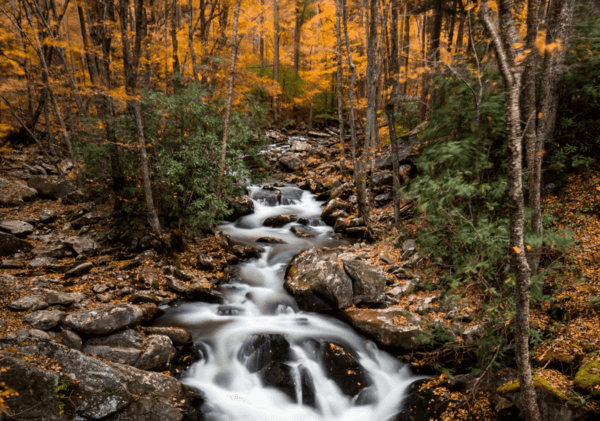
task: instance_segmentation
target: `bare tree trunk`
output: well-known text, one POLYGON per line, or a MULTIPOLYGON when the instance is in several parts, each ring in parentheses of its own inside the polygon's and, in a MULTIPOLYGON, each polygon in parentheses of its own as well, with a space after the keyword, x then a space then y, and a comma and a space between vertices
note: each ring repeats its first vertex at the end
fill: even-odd
POLYGON ((452 15, 449 22, 448 41, 447 51, 450 52, 452 51, 452 47, 454 35, 454 30, 457 11, 458 0, 454 0, 453 3, 452 11, 452 15))
POLYGON ((458 10, 459 18, 459 24, 458 28, 457 39, 455 47, 455 52, 460 52, 463 48, 464 29, 464 25, 466 17, 464 13, 464 9, 463 2, 462 0, 458 0, 459 2, 459 12, 458 10))
POLYGON ((342 69, 342 47, 341 30, 342 0, 336 0, 336 31, 337 53, 337 98, 338 110, 339 130, 339 134, 341 149, 341 158, 343 163, 341 168, 342 174, 345 174, 345 162, 346 158, 345 151, 345 133, 343 109, 343 99, 342 76, 343 78, 342 69))
POLYGON ((77 7, 80 26, 83 43, 91 84, 95 87, 98 82, 98 71, 96 65, 96 61, 90 45, 86 25, 86 21, 84 12, 82 7, 80 3, 77 3, 77 7))
POLYGON ((234 12, 233 30, 232 47, 231 60, 226 101, 226 108, 222 146, 219 171, 218 176, 216 192, 217 201, 221 199, 221 191, 226 161, 226 155, 232 105, 235 73, 235 66, 236 62, 238 45, 237 34, 239 13, 241 0, 237 0, 234 12))
POLYGON ((366 78, 367 90, 367 103, 366 126, 364 146, 361 165, 365 166, 370 160, 371 149, 376 144, 376 140, 378 135, 377 112, 377 53, 378 15, 378 0, 369 0, 367 33, 367 74, 366 78))
POLYGON ((392 154, 393 170, 393 187, 394 219, 396 228, 399 222, 399 178, 398 147, 395 124, 395 105, 400 93, 398 77, 399 71, 398 36, 398 15, 399 11, 398 0, 391 0, 392 18, 390 32, 391 43, 390 60, 390 71, 391 75, 390 79, 392 86, 391 94, 387 104, 387 114, 392 154))
MULTIPOLYGON (((262 30, 262 28, 264 24, 264 15, 265 14, 261 13, 260 22, 260 29, 261 27, 259 46, 259 56, 260 60, 261 76, 264 72, 264 61, 265 63, 264 54, 264 38, 262 30)), ((264 0, 261 0, 261 7, 263 4, 264 0)))
POLYGON ((279 32, 278 9, 278 0, 273 0, 274 31, 274 46, 273 69, 273 74, 275 90, 273 97, 273 109, 274 121, 276 124, 278 120, 277 105, 277 98, 279 89, 278 84, 279 53, 279 32))
POLYGON ((180 83, 178 79, 181 75, 180 63, 178 53, 178 48, 177 29, 179 25, 178 12, 178 0, 173 0, 172 7, 171 37, 172 48, 173 66, 173 73, 174 81, 173 79, 174 93, 178 90, 180 83))
POLYGON ((507 125, 508 145, 508 179, 510 228, 509 241, 512 269, 515 275, 515 299, 516 303, 515 322, 515 338, 518 373, 526 417, 530 421, 542 421, 537 403, 529 358, 529 347, 530 327, 529 323, 530 285, 530 269, 526 257, 524 241, 524 203, 522 173, 522 163, 521 114, 519 101, 522 70, 514 59, 523 49, 512 47, 518 44, 517 32, 514 24, 512 0, 501 0, 499 10, 500 32, 490 17, 488 0, 482 0, 480 8, 481 18, 496 51, 506 91, 505 109, 507 125))
MULTIPOLYGON (((56 154, 53 143, 53 138, 49 114, 49 109, 48 102, 47 98, 44 102, 44 114, 46 129, 48 144, 48 148, 51 154, 54 155, 56 154)), ((48 94, 48 92, 46 88, 45 91, 47 97, 48 94)))
MULTIPOLYGON (((135 40, 133 50, 129 39, 128 28, 129 0, 120 0, 120 21, 123 49, 123 55, 127 92, 129 96, 135 95, 137 88, 137 84, 139 61, 141 55, 142 43, 147 33, 144 5, 142 0, 135 0, 135 40)), ((148 160, 145 141, 141 111, 137 99, 128 99, 128 105, 134 118, 136 129, 136 133, 140 155, 140 166, 144 191, 144 195, 147 208, 148 217, 148 221, 153 231, 159 236, 161 236, 161 229, 157 211, 154 205, 148 160)))
MULTIPOLYGON (((190 54, 191 61, 193 74, 194 76, 194 80, 200 85, 200 81, 198 75, 198 70, 195 50, 193 40, 195 29, 193 22, 193 4, 192 0, 188 0, 189 13, 189 17, 188 21, 189 25, 189 29, 188 33, 190 54)), ((203 11, 200 12, 203 13, 203 11)))
MULTIPOLYGON (((404 20, 403 51, 405 71, 405 78, 408 79, 409 54, 410 52, 410 21, 409 10, 407 4, 405 4, 404 13, 404 20)), ((404 95, 408 95, 407 94, 408 81, 406 80, 403 85, 403 91, 404 95)))

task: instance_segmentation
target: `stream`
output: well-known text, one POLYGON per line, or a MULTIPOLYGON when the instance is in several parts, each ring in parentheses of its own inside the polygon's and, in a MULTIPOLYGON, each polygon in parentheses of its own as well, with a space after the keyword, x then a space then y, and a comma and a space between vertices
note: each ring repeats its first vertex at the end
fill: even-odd
POLYGON ((221 287, 225 293, 225 304, 213 304, 198 302, 184 302, 168 308, 166 314, 158 321, 158 325, 182 327, 191 332, 202 356, 181 379, 183 383, 200 390, 207 396, 202 411, 209 421, 352 421, 388 421, 401 410, 401 402, 410 384, 419 378, 411 373, 408 367, 354 331, 351 327, 333 317, 299 311, 294 300, 283 288, 285 267, 296 254, 311 247, 335 247, 343 244, 342 240, 332 239, 333 229, 319 220, 323 205, 310 193, 293 186, 277 187, 283 193, 279 199, 273 197, 272 192, 253 185, 248 192, 255 205, 254 213, 242 217, 234 223, 224 223, 221 228, 234 244, 260 246, 264 249, 259 258, 251 259, 236 266, 236 277, 221 287), (300 220, 310 236, 298 237, 291 230, 299 222, 291 222, 279 228, 262 226, 265 219, 277 215, 292 215, 300 220), (262 237, 276 237, 285 243, 256 243, 262 237))

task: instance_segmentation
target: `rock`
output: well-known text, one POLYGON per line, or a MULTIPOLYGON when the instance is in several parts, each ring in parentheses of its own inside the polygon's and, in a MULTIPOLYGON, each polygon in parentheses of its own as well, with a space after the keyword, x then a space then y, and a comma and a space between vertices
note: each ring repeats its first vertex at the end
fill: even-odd
POLYGON ((283 240, 277 237, 265 236, 257 238, 256 242, 260 243, 279 244, 285 244, 287 243, 283 240))
POLYGON ((142 311, 139 307, 129 304, 114 304, 90 310, 86 310, 68 314, 63 321, 63 327, 79 332, 99 335, 111 333, 127 327, 133 327, 138 326, 142 318, 142 311))
POLYGON ((295 225, 290 228, 291 231, 298 237, 314 237, 319 234, 316 230, 310 229, 302 225, 295 225))
POLYGON ((75 302, 75 298, 71 294, 57 291, 52 291, 46 295, 46 300, 49 305, 57 305, 69 306, 75 302))
POLYGON ((309 143, 298 140, 293 140, 291 146, 290 150, 294 152, 307 152, 311 151, 312 147, 309 143))
POLYGON ((240 260, 236 255, 232 254, 227 254, 226 257, 227 264, 231 266, 239 264, 240 260))
POLYGON ((86 345, 83 350, 87 355, 93 355, 112 362, 129 365, 133 366, 138 360, 142 353, 141 349, 104 346, 100 345, 96 346, 92 345, 86 345))
MULTIPOLYGON (((375 169, 380 170, 393 170, 393 155, 389 147, 387 150, 385 150, 379 155, 375 157, 374 164, 375 169)), ((398 158, 397 156, 399 162, 405 160, 409 155, 411 151, 412 145, 416 139, 416 136, 412 135, 407 138, 401 138, 399 143, 398 154, 398 158)))
POLYGON ((335 309, 341 310, 352 306, 353 294, 352 281, 341 267, 337 257, 337 250, 320 250, 312 248, 293 260, 288 267, 284 286, 296 299, 301 309, 311 311, 324 311, 335 309))
POLYGON ((39 217, 39 221, 43 223, 48 223, 52 221, 57 217, 57 213, 53 210, 43 210, 39 217))
POLYGON ((303 167, 303 163, 296 154, 290 152, 282 155, 279 159, 279 164, 285 171, 292 172, 300 169, 303 167))
POLYGON ((64 257, 67 251, 66 245, 62 244, 54 244, 52 245, 44 246, 40 246, 35 248, 31 251, 34 256, 39 257, 49 257, 58 259, 64 257))
POLYGON ((109 290, 109 287, 107 285, 103 284, 98 284, 93 286, 92 291, 96 294, 100 294, 104 293, 109 290))
POLYGON ((206 281, 204 285, 199 282, 195 282, 188 285, 181 282, 172 276, 167 275, 165 278, 167 285, 170 289, 191 299, 196 299, 200 301, 211 302, 222 302, 222 293, 215 289, 214 286, 208 286, 206 281))
POLYGON ((382 207, 392 200, 392 197, 390 192, 385 192, 374 197, 373 202, 376 208, 377 207, 382 207))
POLYGON ((153 303, 158 304, 163 300, 156 296, 154 292, 145 290, 147 291, 139 291, 134 293, 129 297, 128 301, 134 304, 141 303, 153 303))
POLYGON ((145 286, 147 288, 158 288, 159 285, 160 275, 156 269, 149 266, 145 266, 138 270, 137 274, 137 282, 133 282, 137 285, 140 284, 145 286))
POLYGON ((253 213, 254 209, 254 203, 249 197, 244 195, 245 196, 234 196, 231 200, 231 208, 232 212, 226 219, 231 222, 235 221, 242 216, 247 215, 253 213))
POLYGON ((382 270, 378 267, 357 259, 343 258, 342 261, 344 269, 352 280, 353 292, 353 300, 354 304, 367 303, 380 303, 385 301, 385 293, 386 277, 382 270))
POLYGON ((404 350, 414 350, 419 344, 415 341, 416 333, 422 330, 418 325, 420 318, 416 315, 407 311, 402 308, 389 308, 385 309, 355 309, 344 312, 343 315, 352 326, 361 331, 374 337, 380 345, 399 347, 404 350))
POLYGON ((345 231, 345 232, 348 237, 362 239, 366 239, 370 238, 370 235, 367 227, 363 226, 359 227, 348 227, 345 231))
POLYGON ((62 198, 66 198, 69 193, 74 189, 69 180, 57 175, 33 175, 28 181, 28 186, 36 190, 41 198, 56 200, 62 198))
POLYGON ((402 245, 402 249, 403 253, 402 252, 401 260, 405 260, 412 256, 416 250, 416 241, 412 239, 411 239, 404 241, 402 245))
POLYGON ((58 310, 41 310, 31 313, 24 318, 24 321, 30 324, 33 328, 42 330, 46 331, 51 329, 59 325, 63 320, 65 316, 65 312, 58 310))
POLYGON ((143 332, 148 335, 163 335, 169 337, 175 345, 183 345, 191 343, 193 339, 191 334, 183 328, 163 327, 143 327, 143 332))
POLYGON ((83 342, 81 337, 76 333, 70 330, 64 329, 62 331, 62 343, 69 348, 74 349, 80 351, 83 349, 83 342))
POLYGON ((142 317, 142 321, 146 322, 150 322, 159 317, 165 313, 165 311, 159 308, 156 304, 150 303, 143 303, 138 306, 142 309, 143 314, 142 317))
POLYGON ((266 186, 261 189, 254 192, 253 193, 251 198, 255 200, 266 206, 277 206, 281 204, 282 193, 280 190, 266 186))
POLYGON ((97 224, 100 220, 100 216, 97 214, 92 212, 88 212, 78 219, 72 222, 72 224, 73 228, 78 229, 82 228, 84 226, 92 225, 97 224))
POLYGON ((11 255, 17 253, 24 253, 28 252, 34 248, 29 242, 18 238, 10 234, 0 232, 0 255, 11 255))
POLYGON ((172 341, 168 336, 162 335, 152 335, 147 338, 147 346, 143 354, 136 363, 135 366, 143 370, 158 371, 162 371, 167 369, 175 358, 177 353, 172 341))
POLYGON ((65 273, 65 277, 67 278, 72 277, 78 277, 87 274, 94 267, 93 263, 89 262, 88 262, 81 264, 72 269, 71 269, 65 273))
POLYGON ((393 174, 390 172, 384 171, 386 172, 380 172, 374 173, 371 177, 371 186, 370 184, 371 189, 376 190, 380 189, 384 187, 393 185, 393 174))
POLYGON ((57 260, 55 258, 49 257, 37 257, 30 261, 28 265, 29 268, 34 270, 38 269, 42 269, 46 267, 52 267, 57 264, 57 260))
MULTIPOLYGON (((301 199, 304 193, 303 191, 295 188, 285 189, 281 190, 282 191, 281 202, 282 205, 290 205, 298 203, 301 199)), ((292 218, 295 219, 295 217, 292 218)))
POLYGON ((324 371, 329 378, 335 382, 344 394, 353 397, 358 395, 362 391, 371 386, 373 382, 368 373, 360 364, 355 356, 355 352, 350 350, 339 344, 326 342, 321 344, 322 348, 322 359, 324 367, 324 371))
POLYGON ((21 238, 25 237, 30 234, 34 231, 34 227, 30 224, 26 222, 17 220, 5 220, 0 223, 0 230, 21 238))
POLYGON ((51 340, 51 339, 50 335, 46 332, 42 330, 36 329, 30 329, 28 332, 28 337, 35 339, 44 340, 51 340))
POLYGON ((353 209, 352 205, 340 199, 336 198, 328 202, 326 206, 321 215, 321 217, 326 224, 333 226, 338 218, 345 216, 341 213, 335 211, 342 211, 348 214, 352 213, 353 209))
POLYGON ((101 302, 106 303, 110 303, 114 297, 113 294, 100 294, 95 297, 101 302))
POLYGON ((73 250, 76 254, 90 256, 94 254, 99 248, 98 243, 94 242, 92 238, 85 236, 81 237, 75 236, 71 236, 63 239, 62 241, 69 249, 73 250))
POLYGON ((40 296, 27 296, 19 299, 9 304, 8 307, 13 310, 21 311, 28 310, 39 310, 47 308, 49 306, 47 302, 43 301, 40 296))
POLYGON ((214 269, 214 262, 213 258, 204 254, 199 254, 197 257, 197 266, 201 269, 205 270, 209 270, 209 271, 214 269))
MULTIPOLYGON (((334 232, 339 233, 343 233, 347 229, 349 225, 348 221, 345 220, 343 216, 337 218, 334 224, 334 232)), ((335 213, 340 212, 347 216, 345 212, 340 210, 340 211, 333 212, 335 213)))
POLYGON ((21 260, 5 259, 7 260, 2 260, 1 267, 4 269, 22 269, 24 266, 24 262, 20 261, 21 260))
POLYGON ((236 245, 232 247, 232 251, 235 255, 241 259, 254 258, 259 258, 263 250, 261 248, 249 246, 236 245))
POLYGON ((387 292, 387 295, 395 299, 399 299, 405 295, 412 287, 412 282, 408 281, 401 284, 394 284, 392 288, 387 292))
POLYGON ((288 215, 276 215, 278 216, 274 216, 266 218, 263 223, 264 226, 277 228, 282 227, 287 224, 293 221, 292 217, 288 215))
POLYGON ((10 181, 0 177, 0 205, 5 206, 20 206, 27 202, 34 200, 38 193, 35 189, 29 187, 23 183, 10 181))

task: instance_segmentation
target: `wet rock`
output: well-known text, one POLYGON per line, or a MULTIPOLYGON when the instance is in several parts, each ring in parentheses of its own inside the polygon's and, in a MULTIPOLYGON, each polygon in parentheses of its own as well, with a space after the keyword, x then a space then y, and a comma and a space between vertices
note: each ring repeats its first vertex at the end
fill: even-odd
POLYGON ((56 200, 62 198, 66 198, 69 193, 74 189, 69 180, 61 176, 53 175, 33 175, 28 181, 28 186, 36 190, 41 198, 56 200))
POLYGON ((353 292, 353 300, 354 304, 367 303, 382 303, 385 299, 385 293, 386 277, 382 270, 378 267, 357 259, 347 258, 342 259, 344 269, 352 280, 353 292))
POLYGON ((198 282, 194 282, 188 285, 171 276, 166 275, 164 278, 169 288, 174 291, 191 299, 195 299, 206 302, 222 302, 222 293, 215 289, 214 286, 208 286, 206 281, 204 283, 198 282))
POLYGON ((288 215, 276 215, 278 216, 267 217, 263 223, 264 226, 277 228, 282 227, 287 224, 293 221, 292 217, 288 215))
POLYGON ((30 234, 34 231, 34 226, 26 222, 17 220, 5 220, 0 222, 0 230, 13 235, 17 237, 23 238, 30 234))
POLYGON ((307 251, 292 261, 288 267, 284 286, 296 299, 300 308, 309 311, 314 311, 336 309, 341 310, 352 306, 353 294, 352 280, 342 268, 337 258, 337 251, 327 250, 320 250, 312 248, 307 251), (314 299, 313 294, 326 305, 319 307, 320 302, 314 299))
POLYGON ((80 351, 83 349, 83 342, 81 337, 76 333, 70 330, 64 329, 62 331, 62 343, 69 348, 80 351))
POLYGON ((86 345, 83 349, 84 352, 89 355, 93 355, 112 362, 129 365, 133 366, 139 359, 142 353, 141 349, 104 346, 100 345, 96 346, 92 345, 86 345))
POLYGON ((175 345, 184 345, 192 343, 192 336, 189 332, 182 328, 164 327, 144 327, 143 332, 148 335, 163 335, 169 337, 175 345))
POLYGON ((34 200, 38 193, 35 189, 29 187, 23 183, 10 181, 0 177, 0 205, 5 206, 20 206, 27 202, 34 200))
POLYGON ((263 250, 261 248, 249 246, 236 245, 232 247, 232 252, 241 259, 254 258, 259 258, 263 250))
POLYGON ((227 254, 226 257, 227 264, 233 266, 233 265, 237 265, 240 261, 240 259, 234 254, 227 254))
POLYGON ((40 246, 35 248, 31 251, 34 256, 39 257, 50 257, 58 259, 63 258, 67 251, 67 247, 63 244, 52 244, 54 245, 40 246))
POLYGON ((279 159, 279 164, 285 171, 292 172, 300 169, 303 167, 303 163, 295 153, 290 152, 282 155, 279 159))
POLYGON ((134 327, 138 325, 142 318, 142 311, 139 307, 129 304, 114 304, 95 309, 82 311, 68 314, 65 318, 63 322, 64 327, 78 332, 101 335, 111 333, 127 327, 134 327))
POLYGON ((283 240, 277 237, 263 236, 264 237, 260 237, 255 241, 259 243, 279 244, 285 244, 287 243, 283 240))
POLYGON ((18 311, 33 310, 39 310, 47 308, 49 306, 47 302, 43 301, 42 296, 29 296, 23 297, 7 305, 10 309, 18 311))
POLYGON ((365 239, 369 239, 370 235, 367 227, 363 226, 359 227, 348 227, 345 231, 346 235, 351 238, 365 239))
POLYGON ((252 194, 252 198, 257 201, 267 206, 277 206, 281 204, 282 191, 274 188, 268 188, 264 187, 257 191, 252 194))
POLYGON ((0 255, 11 255, 17 253, 24 253, 28 252, 34 248, 29 242, 18 238, 10 234, 0 232, 0 255))
POLYGON ((398 347, 404 350, 411 350, 417 348, 418 344, 415 339, 417 332, 422 331, 418 325, 420 318, 416 315, 401 308, 389 308, 385 309, 359 309, 349 310, 343 313, 348 322, 357 329, 375 338, 382 345, 398 347))
POLYGON ((335 382, 344 394, 352 397, 356 396, 364 389, 369 387, 373 383, 368 373, 360 364, 355 353, 351 350, 339 344, 326 342, 321 344, 321 356, 327 376, 335 382))
MULTIPOLYGON (((344 218, 340 217, 335 221, 334 228, 334 232, 339 233, 343 233, 349 227, 349 223, 344 218)), ((336 211, 338 212, 342 212, 347 215, 344 211, 336 211)))
POLYGON ((147 346, 142 356, 137 361, 135 365, 138 369, 153 371, 161 371, 166 370, 176 357, 177 353, 172 341, 168 336, 162 335, 152 335, 147 338, 147 346))
POLYGON ((128 301, 134 304, 143 303, 153 303, 158 304, 163 300, 157 296, 154 292, 145 290, 147 291, 138 291, 134 293, 129 297, 128 301))
POLYGON ((33 328, 42 330, 46 331, 51 329, 59 325, 63 320, 65 316, 65 312, 58 310, 41 310, 31 313, 24 318, 24 321, 30 324, 33 328))
POLYGON ((242 216, 253 213, 254 209, 254 202, 247 196, 234 196, 232 199, 232 205, 231 203, 232 212, 226 219, 229 221, 234 221, 242 216))
POLYGON ((99 246, 92 238, 85 236, 80 237, 78 236, 72 236, 64 238, 62 241, 69 249, 73 250, 76 254, 81 255, 91 256, 98 250, 99 246))
POLYGON ((295 188, 291 189, 284 189, 280 191, 282 191, 281 204, 284 205, 290 205, 296 203, 301 200, 303 193, 303 191, 295 188))
POLYGON ((339 213, 336 213, 336 211, 342 211, 348 214, 352 213, 353 207, 348 203, 340 199, 332 199, 327 205, 323 211, 321 217, 328 225, 333 226, 338 218, 343 217, 343 214, 339 213))
POLYGON ((72 277, 78 277, 87 274, 94 267, 93 263, 89 262, 88 262, 81 264, 72 269, 71 269, 65 273, 65 277, 67 278, 72 277))
POLYGON ((301 225, 294 225, 296 226, 292 226, 290 230, 297 236, 300 237, 315 237, 318 233, 317 231, 313 230, 301 225))

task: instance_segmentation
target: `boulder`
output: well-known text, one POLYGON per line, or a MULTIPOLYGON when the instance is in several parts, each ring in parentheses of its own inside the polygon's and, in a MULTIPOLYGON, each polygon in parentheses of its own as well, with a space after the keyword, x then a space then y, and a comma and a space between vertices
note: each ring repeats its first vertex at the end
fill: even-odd
POLYGON ((18 238, 10 234, 0 232, 0 255, 11 255, 17 253, 30 252, 34 247, 28 242, 24 240, 18 238))
POLYGON ((232 247, 232 251, 237 257, 241 259, 254 258, 259 258, 262 252, 263 252, 262 248, 249 246, 236 245, 232 247))
POLYGON ((140 349, 131 348, 113 347, 98 345, 99 346, 90 345, 86 345, 83 349, 84 352, 89 355, 93 355, 112 362, 129 365, 133 366, 138 360, 142 352, 140 349))
POLYGON ((382 172, 378 172, 371 175, 371 186, 370 184, 371 189, 377 190, 387 186, 393 186, 393 173, 386 171, 382 172))
POLYGON ((249 197, 244 195, 245 196, 234 196, 231 200, 231 208, 232 212, 226 219, 231 222, 235 221, 242 216, 247 215, 253 213, 254 209, 254 203, 249 197))
POLYGON ((303 167, 303 163, 295 153, 286 153, 282 155, 279 159, 279 164, 285 171, 292 172, 300 169, 303 167))
POLYGON ((27 296, 19 299, 7 305, 10 309, 19 311, 30 310, 39 310, 47 308, 49 306, 47 302, 43 301, 42 296, 27 296))
POLYGON ((388 308, 386 309, 355 309, 349 310, 343 313, 344 318, 353 326, 360 331, 373 337, 381 345, 397 347, 403 350, 412 350, 418 347, 416 340, 417 333, 422 330, 418 325, 421 319, 416 315, 402 308, 388 308))
POLYGON ((14 259, 4 259, 6 260, 2 260, 1 267, 3 269, 21 269, 25 266, 23 261, 14 259))
POLYGON ((94 264, 90 262, 86 262, 81 264, 80 264, 66 272, 64 276, 67 278, 72 277, 78 277, 87 274, 94 266, 94 264))
POLYGON ((111 333, 127 327, 133 327, 138 326, 142 318, 142 311, 139 307, 129 304, 115 304, 94 309, 81 311, 68 314, 63 321, 63 327, 74 330, 78 332, 99 335, 111 333))
POLYGON ((158 304, 163 300, 154 293, 154 292, 146 290, 144 291, 138 291, 134 293, 129 297, 128 301, 134 304, 143 303, 153 303, 158 304))
POLYGON ((183 328, 165 327, 143 327, 143 332, 148 335, 163 335, 169 337, 175 345, 185 345, 191 343, 193 339, 191 334, 183 328))
POLYGON ((275 216, 269 217, 264 220, 263 225, 269 227, 273 227, 277 228, 282 227, 287 224, 293 221, 295 219, 288 215, 279 215, 275 216))
POLYGON ((35 189, 29 187, 23 183, 10 181, 0 177, 0 205, 5 206, 20 206, 27 202, 34 200, 38 193, 35 189))
POLYGON ((324 222, 331 226, 335 224, 336 220, 340 218, 340 217, 344 217, 342 213, 335 211, 342 211, 346 213, 346 215, 353 213, 353 207, 348 203, 340 199, 336 198, 327 203, 327 204, 321 215, 324 222))
POLYGON ((34 226, 26 222, 17 220, 5 220, 0 223, 0 230, 21 238, 25 237, 30 234, 34 231, 34 226))
POLYGON ((353 294, 352 281, 342 268, 337 258, 338 250, 320 250, 312 248, 293 260, 288 267, 284 286, 296 299, 300 308, 304 310, 315 311, 340 310, 350 307, 353 301, 353 294))
POLYGON ((177 353, 172 341, 168 336, 162 335, 152 335, 147 338, 147 346, 142 356, 136 361, 135 366, 143 370, 156 371, 162 371, 167 369, 176 357, 177 353))
POLYGON ((58 305, 69 306, 75 302, 75 298, 72 294, 63 292, 53 291, 48 293, 46 297, 46 301, 49 305, 53 306, 54 305, 58 305))
POLYGON ((51 329, 59 325, 63 320, 65 316, 65 312, 58 310, 41 310, 31 313, 24 318, 24 321, 30 324, 34 329, 38 329, 46 331, 51 329))
POLYGON ((314 237, 318 235, 318 231, 305 227, 307 226, 299 225, 295 225, 290 228, 291 231, 298 237, 314 237))
POLYGON ((90 211, 82 216, 78 219, 72 222, 72 224, 73 228, 78 229, 84 226, 97 224, 101 219, 99 215, 90 211))
POLYGON ((168 287, 172 290, 191 299, 196 299, 200 301, 211 302, 222 302, 222 293, 215 289, 213 285, 206 282, 203 283, 199 282, 193 282, 189 284, 184 283, 172 276, 168 275, 164 277, 168 287))
POLYGON ((385 295, 386 277, 381 268, 355 258, 342 258, 343 268, 352 280, 353 292, 353 300, 354 304, 367 303, 381 303, 385 301, 385 295))
POLYGON ((69 180, 61 176, 55 175, 33 175, 28 181, 28 186, 36 190, 41 198, 56 200, 67 197, 68 194, 74 189, 69 180))
MULTIPOLYGON (((324 371, 329 378, 335 382, 344 394, 353 397, 358 395, 362 392, 366 395, 367 388, 373 384, 373 382, 369 374, 360 364, 356 357, 357 353, 340 344, 336 344, 328 342, 319 343, 321 350, 321 357, 324 367, 324 371)), ((372 403, 370 402, 359 402, 362 403, 372 403)))
POLYGON ((386 205, 387 203, 391 201, 392 197, 390 192, 386 192, 375 196, 373 200, 375 207, 382 207, 386 205))
POLYGON ((142 317, 142 321, 146 322, 150 322, 159 317, 163 315, 165 312, 164 310, 159 308, 156 304, 150 303, 143 303, 138 306, 142 309, 143 314, 142 317))
POLYGON ((291 146, 290 150, 294 152, 307 152, 311 151, 312 147, 308 142, 306 142, 296 139, 297 140, 293 140, 291 146))
POLYGON ((277 206, 281 204, 282 191, 272 188, 267 188, 263 187, 263 188, 257 191, 252 194, 252 199, 257 201, 264 205, 269 206, 277 206))
POLYGON ((292 189, 281 189, 282 193, 281 202, 282 205, 289 205, 294 204, 301 200, 303 193, 303 191, 299 189, 295 188, 290 188, 292 189))
POLYGON ((62 241, 68 248, 72 250, 79 255, 83 255, 90 256, 94 254, 98 250, 99 246, 94 240, 87 236, 71 236, 63 239, 62 241))
POLYGON ((67 251, 66 245, 62 244, 52 244, 54 245, 40 246, 35 248, 31 251, 34 256, 39 257, 50 257, 59 259, 64 257, 67 251))
POLYGON ((37 257, 35 258, 29 262, 28 267, 33 270, 38 270, 46 268, 53 268, 56 264, 57 266, 57 259, 52 257, 37 257))
POLYGON ((256 242, 260 243, 277 244, 285 244, 287 243, 283 240, 277 237, 267 236, 263 236, 256 239, 256 242))
POLYGON ((43 210, 39 216, 39 221, 43 223, 48 223, 52 221, 57 217, 57 213, 53 210, 43 210))
POLYGON ((81 337, 76 333, 70 330, 62 329, 62 343, 69 348, 80 351, 83 349, 83 342, 81 337))

